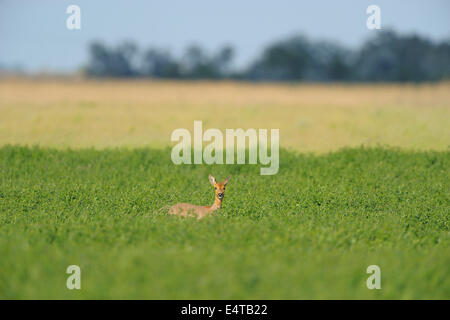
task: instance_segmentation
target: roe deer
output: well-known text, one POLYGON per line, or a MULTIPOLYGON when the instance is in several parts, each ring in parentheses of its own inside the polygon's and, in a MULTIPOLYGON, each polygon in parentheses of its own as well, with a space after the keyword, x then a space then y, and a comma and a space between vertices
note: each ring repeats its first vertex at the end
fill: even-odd
POLYGON ((176 204, 169 209, 169 214, 174 214, 182 216, 189 216, 196 215, 198 219, 202 219, 202 218, 216 210, 221 208, 226 186, 231 176, 230 176, 224 181, 220 183, 216 182, 215 178, 210 174, 208 179, 215 190, 215 200, 212 206, 199 206, 187 203, 180 203, 176 204))

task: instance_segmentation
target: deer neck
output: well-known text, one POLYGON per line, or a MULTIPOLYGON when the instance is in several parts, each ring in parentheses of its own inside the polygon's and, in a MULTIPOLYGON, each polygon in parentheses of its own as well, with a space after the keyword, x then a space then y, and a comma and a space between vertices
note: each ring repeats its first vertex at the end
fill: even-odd
POLYGON ((222 205, 222 200, 217 197, 216 197, 214 202, 212 206, 210 208, 211 211, 218 210, 216 209, 221 209, 222 205))

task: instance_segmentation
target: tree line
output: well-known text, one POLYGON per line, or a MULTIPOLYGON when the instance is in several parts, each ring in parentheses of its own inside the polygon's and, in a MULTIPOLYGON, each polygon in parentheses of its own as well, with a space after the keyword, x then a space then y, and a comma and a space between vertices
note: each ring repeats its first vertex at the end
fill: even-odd
POLYGON ((313 41, 302 35, 293 36, 268 45, 257 58, 241 70, 234 70, 233 65, 235 51, 232 46, 225 46, 210 54, 197 44, 187 48, 181 57, 175 57, 167 50, 159 48, 151 48, 141 51, 133 42, 124 42, 115 47, 109 47, 97 41, 90 44, 88 64, 83 68, 87 75, 94 77, 146 77, 166 79, 232 79, 254 81, 307 81, 316 82, 347 81, 378 82, 376 81, 403 82, 437 81, 450 78, 450 40, 434 42, 420 35, 402 35, 390 30, 378 32, 356 49, 350 49, 330 41, 313 41))

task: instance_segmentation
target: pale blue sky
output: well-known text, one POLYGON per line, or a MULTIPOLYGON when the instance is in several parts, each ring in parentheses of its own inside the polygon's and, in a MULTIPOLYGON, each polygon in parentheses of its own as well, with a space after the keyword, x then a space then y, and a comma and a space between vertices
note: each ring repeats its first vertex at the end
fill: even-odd
POLYGON ((416 32, 438 40, 450 37, 450 0, 342 0, 338 1, 328 0, 303 1, 297 0, 229 0, 225 1, 207 0, 127 0, 0 0, 0 65, 19 65, 31 71, 72 71, 87 60, 87 44, 94 39, 101 39, 112 46, 125 39, 135 40, 141 48, 152 46, 168 48, 175 54, 181 54, 187 45, 197 42, 209 50, 214 50, 224 44, 232 44, 236 49, 237 66, 245 64, 259 53, 263 47, 272 41, 298 32, 315 39, 330 39, 352 47, 357 46, 373 32, 366 28, 366 7, 371 4, 380 5, 381 11, 382 29, 389 26, 402 33, 416 32), (72 3, 81 7, 81 30, 71 31, 66 28, 66 7, 72 3))

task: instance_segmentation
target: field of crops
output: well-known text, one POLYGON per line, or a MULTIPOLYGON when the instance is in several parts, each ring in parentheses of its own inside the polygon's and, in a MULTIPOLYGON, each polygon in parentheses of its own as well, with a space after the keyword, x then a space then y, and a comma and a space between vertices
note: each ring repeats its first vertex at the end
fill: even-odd
POLYGON ((0 298, 49 298, 256 299, 401 299, 450 299, 450 280, 448 276, 450 261, 450 150, 450 92, 448 84, 413 86, 368 86, 256 85, 221 83, 71 82, 2 80, 0 89, 0 298), (192 130, 193 120, 203 120, 206 127, 229 128, 279 128, 281 148, 279 173, 271 176, 260 176, 259 165, 174 165, 170 158, 170 131, 182 127, 192 130), (177 202, 190 202, 204 205, 212 203, 214 194, 207 177, 210 172, 220 181, 231 173, 222 211, 201 221, 170 216, 158 209, 177 202), (82 290, 67 290, 65 269, 70 265, 80 265, 82 272, 82 290), (377 264, 381 269, 381 290, 368 290, 366 267, 377 264))

